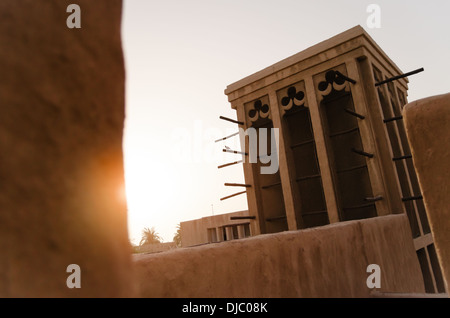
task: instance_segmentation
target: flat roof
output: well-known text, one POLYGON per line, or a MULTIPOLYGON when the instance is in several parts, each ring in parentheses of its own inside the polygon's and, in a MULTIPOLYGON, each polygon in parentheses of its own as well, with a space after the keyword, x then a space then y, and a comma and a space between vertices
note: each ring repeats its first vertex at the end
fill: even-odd
POLYGON ((227 95, 243 87, 251 84, 263 78, 287 68, 297 63, 330 49, 343 43, 359 37, 364 37, 377 52, 401 75, 402 71, 398 67, 387 55, 370 36, 360 25, 358 25, 350 29, 330 38, 293 55, 259 71, 227 86, 224 93, 227 95))

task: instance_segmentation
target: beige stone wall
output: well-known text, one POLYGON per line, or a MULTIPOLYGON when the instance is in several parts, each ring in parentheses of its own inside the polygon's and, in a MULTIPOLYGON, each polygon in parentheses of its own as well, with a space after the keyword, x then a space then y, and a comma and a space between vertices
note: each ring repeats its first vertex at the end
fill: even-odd
POLYGON ((124 116, 124 83, 125 75, 120 33, 122 0, 76 0, 81 9, 82 29, 67 29, 67 6, 74 1, 20 0, 1 0, 0 5, 0 148, 2 152, 0 162, 0 297, 72 297, 121 296, 128 295, 131 258, 127 235, 125 200, 119 193, 124 184, 122 153, 122 139, 124 116), (69 289, 66 285, 67 274, 66 269, 69 264, 78 264, 81 268, 81 289, 69 289))
POLYGON ((369 264, 379 264, 381 269, 381 292, 424 293, 424 286, 419 264, 416 256, 406 215, 392 215, 357 221, 345 222, 304 230, 262 235, 240 240, 189 248, 183 248, 161 254, 147 255, 138 255, 135 264, 135 281, 142 297, 345 297, 369 297, 370 291, 366 284, 367 276, 366 269, 369 264))
POLYGON ((448 291, 450 280, 450 146, 450 93, 419 100, 406 105, 403 111, 404 115, 408 138, 410 143, 415 167, 417 172, 427 213, 444 279, 448 291))
POLYGON ((165 243, 160 243, 148 244, 141 246, 138 247, 138 253, 158 253, 174 249, 178 248, 174 242, 167 242, 165 243))

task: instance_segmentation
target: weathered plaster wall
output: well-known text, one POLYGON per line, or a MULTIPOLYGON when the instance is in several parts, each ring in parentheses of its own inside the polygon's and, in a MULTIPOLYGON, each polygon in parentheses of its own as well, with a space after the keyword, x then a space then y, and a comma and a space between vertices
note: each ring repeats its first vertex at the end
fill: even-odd
POLYGON ((159 253, 178 248, 176 244, 173 242, 167 242, 165 243, 161 243, 149 244, 141 246, 138 247, 139 254, 140 253, 159 253))
POLYGON ((381 292, 424 292, 423 281, 419 264, 414 249, 408 222, 406 215, 392 215, 357 221, 338 223, 322 227, 304 230, 262 235, 245 239, 188 248, 183 248, 161 254, 145 255, 137 255, 135 263, 135 281, 142 297, 345 297, 367 297, 371 294, 366 284, 367 276, 366 269, 369 264, 378 264, 381 268, 381 292))
POLYGON ((1 0, 0 6, 0 162, 0 297, 20 297, 123 296, 128 294, 131 259, 127 236, 126 205, 120 190, 124 183, 122 155, 122 139, 124 116, 124 83, 125 75, 120 33, 122 0, 79 0, 75 1, 81 8, 81 29, 67 29, 67 6, 74 1, 20 0, 1 0), (81 289, 70 289, 66 287, 67 266, 74 263, 81 267, 81 289))
POLYGON ((432 231, 437 252, 446 285, 448 292, 450 281, 450 146, 450 93, 423 99, 407 104, 404 109, 404 115, 408 138, 410 143, 415 167, 417 172, 428 217, 432 231))

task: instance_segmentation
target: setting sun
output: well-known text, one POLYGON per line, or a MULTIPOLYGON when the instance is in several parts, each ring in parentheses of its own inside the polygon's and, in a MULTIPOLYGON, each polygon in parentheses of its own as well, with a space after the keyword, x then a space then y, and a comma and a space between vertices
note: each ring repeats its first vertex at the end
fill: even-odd
POLYGON ((135 243, 139 241, 141 232, 144 227, 149 227, 156 226, 159 231, 161 221, 164 209, 169 199, 170 192, 168 182, 170 178, 170 169, 167 169, 160 163, 155 162, 154 157, 150 153, 145 150, 145 144, 141 147, 128 147, 124 145, 125 169, 125 189, 128 207, 129 223, 129 233, 132 240, 135 243))

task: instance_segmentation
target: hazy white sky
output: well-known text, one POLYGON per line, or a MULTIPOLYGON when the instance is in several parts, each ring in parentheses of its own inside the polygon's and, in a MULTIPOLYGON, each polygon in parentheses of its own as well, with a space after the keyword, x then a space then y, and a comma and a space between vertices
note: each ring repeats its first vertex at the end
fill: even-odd
POLYGON ((165 241, 171 241, 179 222, 210 215, 224 213, 247 209, 245 194, 222 202, 221 197, 238 191, 223 186, 224 182, 244 182, 242 165, 218 170, 217 165, 240 159, 237 155, 221 153, 223 144, 235 149, 239 145, 236 140, 215 144, 214 140, 237 131, 236 125, 220 120, 219 115, 236 118, 235 112, 231 109, 224 92, 227 85, 359 24, 365 29, 400 68, 405 72, 424 67, 426 71, 410 78, 409 101, 433 95, 449 92, 448 79, 450 68, 450 0, 411 1, 317 0, 313 1, 293 0, 169 0, 162 1, 140 0, 124 0, 122 34, 127 73, 126 96, 126 117, 124 144, 130 239, 138 244, 143 227, 154 227, 165 241), (366 10, 371 2, 381 6, 381 29, 369 29, 366 22, 369 15, 366 10))

